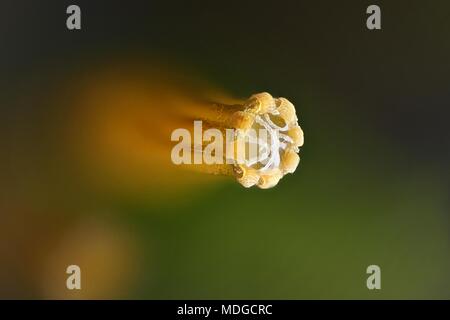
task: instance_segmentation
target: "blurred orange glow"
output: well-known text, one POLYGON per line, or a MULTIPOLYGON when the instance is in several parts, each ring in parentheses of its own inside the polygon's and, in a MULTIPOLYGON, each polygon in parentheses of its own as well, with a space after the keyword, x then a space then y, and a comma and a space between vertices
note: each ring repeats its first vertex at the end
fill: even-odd
POLYGON ((97 73, 81 84, 79 99, 73 102, 73 108, 67 118, 68 138, 65 142, 67 151, 72 154, 72 158, 81 164, 81 175, 89 179, 87 184, 103 188, 115 188, 119 187, 121 191, 145 188, 155 194, 179 192, 183 189, 211 181, 212 177, 182 170, 171 163, 170 152, 173 145, 170 139, 171 132, 177 128, 192 128, 192 121, 210 102, 219 101, 229 103, 241 102, 231 98, 206 84, 188 78, 183 74, 170 72, 161 68, 148 68, 144 71, 134 68, 112 69, 97 73))

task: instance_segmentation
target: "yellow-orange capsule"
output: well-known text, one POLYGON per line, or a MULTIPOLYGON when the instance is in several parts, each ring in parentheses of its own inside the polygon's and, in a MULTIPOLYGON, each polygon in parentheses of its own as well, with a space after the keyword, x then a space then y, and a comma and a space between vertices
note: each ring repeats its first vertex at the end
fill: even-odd
MULTIPOLYGON (((230 168, 233 168, 231 173, 241 185, 247 188, 254 186, 265 189, 274 187, 285 174, 295 172, 300 159, 297 153, 303 144, 303 130, 298 126, 296 111, 294 105, 284 98, 274 98, 267 92, 252 95, 244 104, 227 105, 213 104, 208 111, 198 116, 206 122, 202 127, 210 129, 218 126, 224 137, 223 142, 222 159, 227 160, 216 166, 203 166, 199 164, 195 164, 203 172, 230 175, 230 168), (229 129, 233 129, 231 135, 229 129)), ((208 154, 209 139, 200 145, 199 153, 208 154)))

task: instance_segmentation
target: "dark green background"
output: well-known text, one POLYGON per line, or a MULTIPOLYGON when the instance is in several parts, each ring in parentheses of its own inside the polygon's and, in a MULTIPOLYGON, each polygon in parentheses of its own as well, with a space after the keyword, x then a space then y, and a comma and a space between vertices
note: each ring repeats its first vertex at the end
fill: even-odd
MULTIPOLYGON (((449 135, 448 124, 450 100, 450 4, 446 1, 337 1, 208 2, 192 4, 188 2, 116 1, 2 1, 0 8, 0 81, 3 94, 15 96, 21 85, 49 66, 58 69, 70 68, 124 53, 136 53, 143 57, 157 56, 194 69, 206 79, 239 96, 246 97, 255 92, 267 91, 276 96, 286 97, 295 104, 305 136, 300 165, 294 175, 286 176, 276 188, 268 190, 246 189, 232 181, 201 189, 187 197, 174 197, 163 204, 141 199, 119 198, 97 205, 117 214, 99 217, 120 222, 136 234, 141 244, 141 271, 135 285, 121 297, 136 298, 260 298, 269 299, 328 298, 450 298, 449 135), (65 7, 73 2, 82 8, 82 31, 72 32, 65 29, 65 7), (382 11, 382 31, 368 31, 365 25, 366 9, 369 4, 379 4, 382 11), (369 291, 366 287, 366 266, 378 264, 382 271, 382 291, 369 291)), ((18 112, 4 103, 1 107, 5 118, 18 112)), ((31 293, 15 292, 20 297, 31 293)))

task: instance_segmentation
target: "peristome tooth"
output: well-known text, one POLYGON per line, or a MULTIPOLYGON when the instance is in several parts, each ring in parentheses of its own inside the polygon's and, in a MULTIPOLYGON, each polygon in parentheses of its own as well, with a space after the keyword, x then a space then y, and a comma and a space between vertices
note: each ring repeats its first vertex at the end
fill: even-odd
POLYGON ((283 172, 289 173, 293 173, 296 169, 299 163, 300 159, 299 155, 293 150, 291 149, 287 149, 289 150, 286 150, 282 157, 281 161, 281 165, 280 167, 283 172))
POLYGON ((288 134, 290 138, 291 137, 293 141, 293 145, 296 147, 301 147, 304 143, 304 134, 302 129, 297 125, 288 130, 288 134))
POLYGON ((257 100, 257 103, 255 111, 259 114, 264 114, 270 111, 276 110, 275 109, 275 101, 273 97, 268 93, 265 92, 261 93, 255 94, 250 97, 250 100, 254 99, 257 100))
POLYGON ((240 184, 247 188, 251 187, 256 184, 259 180, 260 176, 256 170, 240 165, 238 165, 238 169, 237 170, 240 174, 242 176, 237 176, 237 179, 240 184))
POLYGON ((279 113, 279 114, 285 121, 285 122, 289 124, 296 123, 298 119, 297 120, 296 111, 294 105, 286 99, 284 98, 279 98, 277 99, 276 100, 277 104, 277 108, 276 109, 279 113))
POLYGON ((265 174, 260 176, 257 186, 262 189, 266 189, 271 188, 278 184, 279 180, 281 179, 283 175, 280 170, 276 170, 272 172, 274 173, 269 174, 265 174))

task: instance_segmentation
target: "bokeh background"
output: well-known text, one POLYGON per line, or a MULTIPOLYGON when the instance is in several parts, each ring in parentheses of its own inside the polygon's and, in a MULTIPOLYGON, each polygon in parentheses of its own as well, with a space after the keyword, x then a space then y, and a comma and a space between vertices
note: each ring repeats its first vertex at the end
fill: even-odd
POLYGON ((302 1, 234 2, 79 1, 1 1, 0 6, 0 102, 1 113, 0 298, 270 299, 417 299, 450 299, 449 109, 450 103, 450 4, 446 1, 302 1), (164 105, 146 108, 147 92, 154 92, 160 82, 148 65, 168 65, 187 83, 201 81, 204 85, 218 88, 232 97, 244 98, 263 90, 294 102, 306 137, 299 168, 271 190, 245 189, 230 178, 170 175, 167 167, 155 167, 155 157, 171 157, 127 136, 120 157, 91 147, 88 165, 77 157, 81 149, 112 119, 99 112, 94 122, 90 110, 107 110, 122 97, 125 101, 115 122, 136 112, 153 138, 159 131, 151 126, 170 108, 164 105), (78 264, 82 271, 82 290, 75 292, 65 289, 66 265, 78 264), (67 5, 78 4, 82 12, 82 31, 68 31, 65 26, 67 5), (382 31, 366 30, 366 9, 369 4, 378 4, 382 11, 382 31), (382 290, 370 292, 366 287, 366 268, 375 263, 382 269, 382 290), (116 160, 118 174, 105 178, 101 168, 116 160), (139 156, 130 170, 128 155, 139 156))

